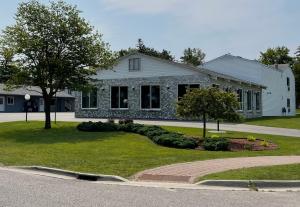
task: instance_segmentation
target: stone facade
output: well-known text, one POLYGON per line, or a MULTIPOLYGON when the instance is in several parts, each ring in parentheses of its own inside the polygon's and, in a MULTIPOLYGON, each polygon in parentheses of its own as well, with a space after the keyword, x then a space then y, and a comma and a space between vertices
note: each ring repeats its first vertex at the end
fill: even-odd
MULTIPOLYGON (((200 87, 208 87, 213 85, 211 84, 218 84, 221 89, 230 88, 233 92, 237 89, 243 89, 244 91, 251 90, 254 92, 261 92, 261 87, 250 85, 239 82, 218 78, 214 78, 207 74, 201 74, 197 75, 177 76, 147 77, 149 78, 132 78, 100 80, 96 83, 98 89, 97 94, 98 101, 97 102, 97 108, 93 109, 81 109, 81 92, 76 92, 75 116, 79 118, 118 118, 141 119, 165 119, 172 120, 177 119, 176 114, 176 103, 178 99, 178 84, 200 84, 200 87), (160 85, 160 109, 141 109, 141 85, 160 85), (112 86, 128 86, 128 109, 111 109, 111 99, 110 95, 112 86)), ((261 111, 253 110, 244 110, 240 112, 247 117, 261 117, 261 111)), ((247 109, 247 100, 245 92, 244 95, 244 109, 247 109)))

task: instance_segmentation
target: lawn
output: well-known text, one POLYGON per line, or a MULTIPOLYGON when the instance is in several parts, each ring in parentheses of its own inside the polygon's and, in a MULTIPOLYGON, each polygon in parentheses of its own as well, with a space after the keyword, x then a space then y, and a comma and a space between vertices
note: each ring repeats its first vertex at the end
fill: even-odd
MULTIPOLYGON (((300 155, 300 139, 288 137, 252 134, 257 137, 266 139, 274 142, 279 145, 280 149, 272 151, 266 151, 256 152, 252 151, 236 152, 214 152, 194 150, 173 149, 159 146, 153 143, 147 138, 143 136, 135 134, 122 132, 81 132, 76 129, 77 123, 60 122, 56 125, 53 124, 53 130, 43 130, 43 122, 12 122, 10 123, 0 123, 0 163, 11 166, 18 165, 40 165, 84 172, 112 174, 128 177, 142 170, 154 167, 173 163, 228 157, 267 155, 300 155)), ((201 129, 173 127, 164 127, 169 130, 176 131, 195 136, 200 136, 202 133, 201 129)), ((233 137, 245 137, 251 133, 230 132, 226 135, 233 137)))
POLYGON ((199 180, 215 179, 218 180, 300 180, 300 164, 291 164, 289 165, 280 165, 276 166, 260 167, 246 168, 235 170, 231 170, 219 173, 212 174, 199 178, 199 180))
POLYGON ((295 115, 297 116, 289 117, 264 117, 252 119, 248 119, 244 122, 245 124, 256 125, 267 126, 274 127, 287 128, 296 129, 300 129, 300 114, 295 115))

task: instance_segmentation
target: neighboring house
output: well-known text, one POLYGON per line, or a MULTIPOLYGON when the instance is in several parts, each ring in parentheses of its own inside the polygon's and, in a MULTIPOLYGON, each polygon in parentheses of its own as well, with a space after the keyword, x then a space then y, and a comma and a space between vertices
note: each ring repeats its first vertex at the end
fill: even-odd
POLYGON ((227 91, 237 92, 240 107, 239 112, 248 117, 261 117, 261 96, 263 85, 215 72, 206 69, 194 67, 189 65, 169 61, 138 53, 134 53, 120 58, 117 64, 110 70, 100 70, 95 77, 95 89, 88 93, 80 92, 76 92, 75 113, 76 117, 122 118, 141 119, 176 119, 176 103, 186 92, 189 88, 210 87, 218 87, 227 91))
MULTIPOLYGON (((41 94, 41 90, 37 87, 24 88, 20 88, 9 90, 4 90, 6 89, 4 84, 0 84, 0 112, 22 112, 26 111, 26 106, 28 106, 28 111, 35 112, 40 112, 44 111, 44 101, 41 94), (25 94, 29 94, 31 97, 30 101, 26 102, 24 98, 25 94)), ((63 112, 74 111, 74 103, 75 99, 73 95, 67 92, 63 91, 57 93, 56 98, 52 99, 51 111, 63 112)))
POLYGON ((207 62, 201 67, 217 72, 235 77, 240 79, 249 81, 254 82, 258 84, 268 87, 262 91, 262 116, 281 116, 283 115, 294 116, 296 113, 295 94, 295 80, 294 75, 291 69, 287 64, 272 66, 266 66, 255 60, 250 60, 236 56, 234 56, 227 54, 207 62))

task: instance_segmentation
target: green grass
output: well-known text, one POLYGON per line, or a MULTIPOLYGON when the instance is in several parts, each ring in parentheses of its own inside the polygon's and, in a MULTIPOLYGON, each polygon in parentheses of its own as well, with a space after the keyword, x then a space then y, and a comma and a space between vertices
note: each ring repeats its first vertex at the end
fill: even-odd
POLYGON ((288 165, 282 165, 274 166, 262 167, 244 168, 236 170, 231 170, 219 173, 212 174, 199 178, 199 180, 206 180, 210 179, 223 180, 300 180, 300 164, 292 164, 288 165))
POLYGON ((254 125, 267 126, 274 127, 287 128, 296 129, 300 129, 300 114, 295 115, 297 116, 289 117, 266 117, 251 119, 246 120, 244 123, 247 124, 254 125))
POLYGON ((296 113, 299 114, 300 114, 300 109, 296 109, 296 113))
MULTIPOLYGON (((273 141, 280 146, 280 149, 272 151, 267 151, 221 152, 214 152, 195 150, 174 149, 159 146, 153 143, 146 137, 136 134, 121 132, 83 132, 75 130, 78 123, 58 122, 57 126, 53 124, 53 130, 43 130, 43 122, 13 122, 9 123, 0 123, 0 163, 7 165, 39 165, 77 171, 94 173, 113 174, 128 177, 139 171, 163 165, 174 163, 218 158, 247 156, 270 155, 300 155, 300 139, 289 137, 233 132, 226 133, 229 137, 245 137, 249 135, 273 141)), ((165 127, 168 130, 181 132, 189 135, 198 136, 202 135, 202 130, 193 128, 165 127)))

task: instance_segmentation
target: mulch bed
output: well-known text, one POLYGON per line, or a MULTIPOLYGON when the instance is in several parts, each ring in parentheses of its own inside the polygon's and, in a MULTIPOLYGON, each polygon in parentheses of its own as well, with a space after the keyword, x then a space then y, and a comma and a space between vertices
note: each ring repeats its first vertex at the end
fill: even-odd
POLYGON ((251 142, 244 138, 237 138, 235 139, 230 139, 229 150, 232 151, 242 151, 246 150, 255 151, 269 150, 273 150, 278 148, 278 145, 275 144, 269 141, 268 142, 268 146, 262 146, 261 143, 264 140, 256 139, 256 141, 251 142))

